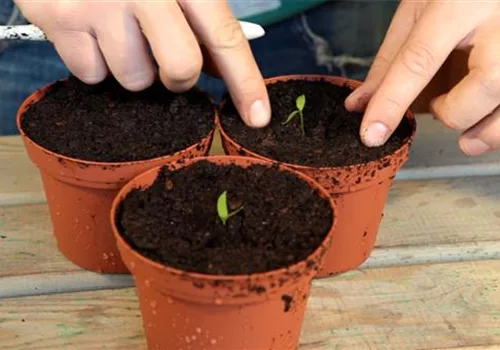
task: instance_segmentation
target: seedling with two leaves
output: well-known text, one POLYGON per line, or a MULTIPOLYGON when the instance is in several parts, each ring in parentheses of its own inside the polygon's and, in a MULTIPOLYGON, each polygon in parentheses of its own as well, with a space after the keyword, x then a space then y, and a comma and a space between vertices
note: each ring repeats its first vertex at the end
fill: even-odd
POLYGON ((238 213, 242 210, 243 210, 243 205, 241 206, 237 209, 231 212, 229 212, 229 210, 227 200, 227 191, 224 191, 219 197, 217 203, 217 209, 219 217, 223 224, 226 225, 227 220, 238 213))
POLYGON ((305 136, 304 120, 303 111, 306 103, 306 99, 305 95, 301 95, 297 97, 296 102, 296 107, 297 109, 291 112, 288 116, 286 120, 282 123, 283 125, 288 124, 292 119, 298 115, 300 120, 300 124, 303 136, 304 134, 305 136))

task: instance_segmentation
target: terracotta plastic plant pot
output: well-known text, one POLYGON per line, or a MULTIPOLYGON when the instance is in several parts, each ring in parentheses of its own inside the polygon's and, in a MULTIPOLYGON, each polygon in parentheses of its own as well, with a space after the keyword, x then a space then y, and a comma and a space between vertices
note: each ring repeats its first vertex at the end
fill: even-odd
MULTIPOLYGON (((322 185, 337 202, 337 227, 335 235, 335 242, 328 254, 323 267, 317 277, 325 277, 348 271, 359 267, 370 255, 374 247, 384 208, 395 175, 408 159, 410 150, 416 131, 416 121, 411 111, 407 111, 405 117, 409 122, 412 129, 411 135, 405 144, 391 154, 379 160, 356 165, 340 167, 315 167, 284 163, 286 166, 310 176, 322 185)), ((362 82, 333 76, 307 75, 292 75, 271 78, 266 80, 267 85, 280 81, 297 80, 307 80, 311 81, 324 80, 336 85, 346 85, 352 88, 358 87, 362 82)), ((218 116, 217 121, 220 132, 224 151, 230 155, 244 155, 266 160, 271 160, 240 145, 224 130, 218 116)))
MULTIPOLYGON (((154 168, 134 179, 122 189, 115 200, 111 213, 111 219, 118 246, 125 263, 133 274, 140 303, 145 332, 149 349, 156 350, 190 349, 195 350, 207 349, 228 350, 289 350, 297 348, 310 289, 311 281, 319 268, 332 241, 335 219, 329 232, 320 246, 305 260, 288 267, 267 272, 247 275, 212 275, 188 272, 162 265, 147 258, 136 251, 123 239, 115 225, 116 211, 124 197, 134 188, 146 188, 152 184, 158 174, 159 168, 154 168)), ((189 160, 182 164, 176 163, 168 165, 172 169, 178 169, 189 165, 200 160, 208 160, 217 164, 227 165, 232 163, 244 167, 254 164, 273 165, 271 163, 247 157, 212 156, 189 160)), ((308 182, 312 188, 318 189, 322 198, 328 198, 328 193, 309 177, 280 166, 280 170, 290 172, 308 182)), ((333 200, 329 198, 331 209, 335 210, 333 200)))
POLYGON ((65 257, 77 265, 85 269, 102 273, 129 273, 120 257, 109 221, 109 214, 112 202, 121 187, 132 178, 146 170, 169 161, 175 161, 180 159, 204 155, 208 153, 213 137, 214 129, 200 142, 174 154, 149 160, 118 163, 111 163, 84 161, 57 154, 42 147, 29 138, 21 127, 21 120, 29 106, 41 100, 51 85, 47 85, 27 98, 21 106, 17 115, 17 124, 28 154, 33 163, 39 168, 50 213, 58 248, 65 257))

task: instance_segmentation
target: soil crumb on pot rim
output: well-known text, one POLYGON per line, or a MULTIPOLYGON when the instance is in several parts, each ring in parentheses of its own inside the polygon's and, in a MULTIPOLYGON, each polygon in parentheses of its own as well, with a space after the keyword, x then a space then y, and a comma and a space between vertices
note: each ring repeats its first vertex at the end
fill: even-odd
POLYGON ((39 101, 29 106, 21 120, 21 128, 31 140, 54 153, 86 161, 105 162, 124 162, 146 160, 173 154, 195 144, 207 136, 214 127, 214 108, 207 95, 194 88, 185 93, 177 94, 170 91, 160 82, 156 81, 151 87, 139 92, 132 92, 125 89, 112 76, 97 85, 88 85, 71 75, 66 81, 59 81, 50 86, 44 97, 39 101))
POLYGON ((265 272, 289 266, 304 260, 319 247, 329 232, 333 221, 333 215, 329 200, 320 196, 318 191, 311 188, 307 182, 287 172, 279 171, 277 167, 255 165, 245 168, 235 165, 219 165, 204 160, 174 171, 162 167, 155 181, 150 187, 143 189, 137 188, 128 193, 118 206, 115 219, 118 230, 131 247, 149 259, 185 271, 216 275, 241 275, 265 272), (218 214, 217 205, 219 197, 226 190, 229 213, 243 207, 237 214, 229 218, 224 225, 218 214))
POLYGON ((344 103, 346 98, 353 90, 347 86, 337 86, 323 79, 317 81, 294 79, 286 81, 280 81, 267 85, 272 109, 272 118, 269 125, 261 129, 248 128, 242 121, 231 99, 227 97, 226 103, 222 109, 220 118, 222 127, 226 134, 240 145, 257 154, 279 161, 297 165, 317 167, 336 167, 361 164, 381 159, 391 154, 403 146, 411 136, 412 128, 408 119, 404 118, 387 143, 380 147, 369 148, 362 143, 359 132, 363 114, 350 112, 345 109, 344 103), (305 96, 305 105, 303 113, 305 136, 303 134, 298 113, 288 124, 283 124, 289 115, 297 109, 296 100, 301 95, 305 96))

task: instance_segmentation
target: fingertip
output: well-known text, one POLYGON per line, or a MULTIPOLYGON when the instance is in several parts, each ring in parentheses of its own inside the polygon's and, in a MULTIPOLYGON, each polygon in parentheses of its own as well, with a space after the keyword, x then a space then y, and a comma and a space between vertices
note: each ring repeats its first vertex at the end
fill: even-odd
POLYGON ((154 82, 155 76, 153 69, 149 70, 135 73, 135 74, 121 78, 117 78, 121 85, 126 89, 133 92, 141 91, 151 86, 154 82))
POLYGON ((93 64, 83 64, 79 65, 73 61, 67 64, 68 69, 70 70, 72 74, 84 83, 90 85, 95 85, 100 83, 106 79, 109 73, 109 71, 104 61, 105 60, 99 61, 95 60, 93 64))
POLYGON ((107 75, 106 74, 94 75, 85 75, 79 74, 76 72, 72 72, 76 77, 84 83, 90 85, 95 85, 100 83, 105 79, 107 75))
POLYGON ((440 113, 443 109, 443 102, 445 98, 445 95, 439 95, 441 96, 434 97, 430 100, 429 105, 429 111, 434 117, 439 118, 440 113))
POLYGON ((371 122, 366 126, 361 128, 360 135, 361 139, 365 146, 370 147, 379 147, 386 143, 391 133, 388 126, 381 122, 371 122))
POLYGON ((462 135, 459 140, 459 146, 462 151, 465 155, 473 157, 482 155, 490 151, 490 146, 480 139, 479 138, 471 137, 466 135, 462 135))
POLYGON ((69 71, 77 78, 84 83, 90 85, 94 85, 103 81, 109 73, 109 70, 105 60, 101 53, 95 38, 85 32, 77 32, 68 34, 63 33, 56 36, 54 40, 54 47, 69 71))
POLYGON ((160 78, 163 84, 171 91, 175 93, 182 93, 187 91, 194 87, 199 79, 200 73, 199 73, 190 77, 182 78, 177 78, 170 76, 172 75, 167 74, 162 70, 160 70, 160 78))
POLYGON ((268 125, 271 119, 271 112, 269 104, 262 100, 256 100, 251 104, 249 116, 248 120, 246 121, 249 126, 256 128, 260 128, 264 127, 268 125))

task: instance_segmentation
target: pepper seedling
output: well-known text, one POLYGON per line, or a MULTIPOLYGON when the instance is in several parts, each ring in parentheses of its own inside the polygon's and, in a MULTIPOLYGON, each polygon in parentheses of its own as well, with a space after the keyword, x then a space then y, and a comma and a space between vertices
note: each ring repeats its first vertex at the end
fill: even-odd
POLYGON ((227 200, 227 191, 224 191, 219 197, 217 203, 217 209, 219 217, 223 224, 226 225, 227 220, 238 213, 242 210, 243 210, 243 205, 237 209, 232 212, 229 212, 229 210, 227 200))
POLYGON ((295 116, 299 115, 300 122, 301 128, 303 135, 305 135, 304 121, 303 112, 306 102, 306 98, 305 95, 301 95, 297 97, 296 102, 296 107, 297 109, 291 112, 283 123, 283 125, 284 125, 290 122, 295 116))

